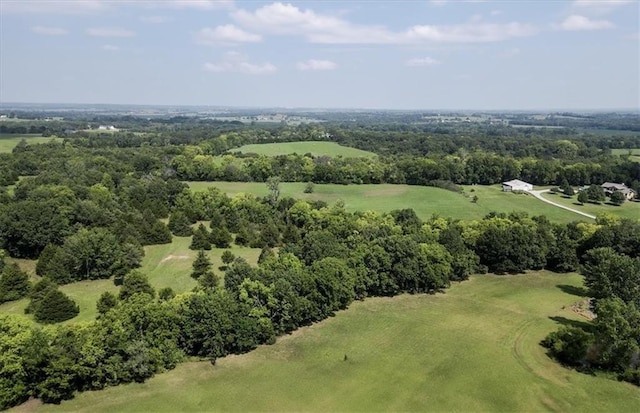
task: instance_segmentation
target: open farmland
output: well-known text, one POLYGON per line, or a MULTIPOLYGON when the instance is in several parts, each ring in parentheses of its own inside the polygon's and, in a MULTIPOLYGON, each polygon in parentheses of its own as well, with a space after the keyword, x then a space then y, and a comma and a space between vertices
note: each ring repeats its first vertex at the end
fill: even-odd
POLYGON ((355 303, 334 317, 281 338, 273 346, 262 346, 251 353, 219 359, 215 367, 207 361, 186 363, 143 384, 131 384, 96 392, 83 393, 59 406, 28 403, 15 411, 65 411, 88 412, 155 411, 574 411, 635 411, 640 403, 640 388, 603 377, 583 374, 562 367, 547 357, 539 342, 560 324, 581 323, 580 316, 569 309, 573 303, 582 300, 581 277, 540 272, 517 276, 477 276, 448 290, 446 294, 428 295, 405 295, 392 298, 375 298, 355 303))
MULTIPOLYGON (((588 220, 585 217, 547 204, 528 195, 501 192, 501 186, 465 186, 464 191, 468 196, 434 187, 385 184, 375 185, 354 185, 320 184, 314 186, 314 192, 310 194, 303 193, 306 183, 280 183, 281 195, 306 200, 320 200, 332 204, 339 200, 343 201, 347 210, 352 211, 372 210, 378 212, 386 212, 398 209, 413 208, 420 218, 427 219, 434 214, 465 220, 482 218, 492 211, 500 212, 525 211, 532 215, 544 215, 554 222, 569 222, 577 220, 588 220), (472 199, 474 195, 478 196, 478 202, 473 204, 472 199)), ((203 190, 209 187, 217 187, 231 196, 238 193, 250 193, 260 196, 266 196, 268 191, 265 183, 215 182, 188 182, 189 186, 196 191, 203 190)))
POLYGON ((296 153, 300 155, 310 153, 315 156, 328 156, 332 157, 341 156, 345 158, 353 158, 364 157, 369 158, 378 156, 374 153, 354 148, 342 146, 334 142, 318 141, 305 141, 301 142, 270 143, 264 144, 249 144, 233 150, 231 152, 254 153, 268 156, 272 156, 296 153))
POLYGON ((27 143, 32 144, 47 143, 53 141, 59 141, 62 139, 55 137, 44 137, 38 134, 27 134, 23 135, 9 134, 0 134, 0 153, 10 153, 17 144, 23 139, 27 140, 27 143))
POLYGON ((547 192, 541 194, 543 197, 552 201, 589 214, 596 215, 603 213, 609 214, 623 218, 636 219, 640 219, 640 202, 630 201, 625 201, 622 205, 618 206, 607 203, 598 204, 590 203, 586 203, 582 206, 577 200, 577 194, 570 198, 567 198, 560 194, 554 194, 547 192))
POLYGON ((613 155, 628 156, 630 160, 632 160, 636 162, 640 162, 640 148, 636 148, 632 149, 611 149, 611 152, 613 155))

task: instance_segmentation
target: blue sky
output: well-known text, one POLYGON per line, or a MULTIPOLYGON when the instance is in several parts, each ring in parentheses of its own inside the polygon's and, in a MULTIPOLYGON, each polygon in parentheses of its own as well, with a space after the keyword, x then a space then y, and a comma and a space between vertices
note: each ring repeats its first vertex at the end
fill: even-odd
POLYGON ((181 0, 115 1, 92 0, 58 1, 0 0, 0 102, 91 103, 336 108, 427 109, 639 109, 640 101, 639 2, 626 0, 524 1, 295 1, 289 2, 181 0))

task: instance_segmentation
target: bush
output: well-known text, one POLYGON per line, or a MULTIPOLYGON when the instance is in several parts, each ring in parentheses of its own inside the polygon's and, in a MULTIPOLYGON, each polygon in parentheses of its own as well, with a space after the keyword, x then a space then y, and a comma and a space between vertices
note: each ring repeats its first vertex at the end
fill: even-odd
POLYGON ((557 331, 550 333, 541 343, 544 347, 548 348, 551 355, 559 361, 564 364, 577 367, 588 367, 587 355, 589 348, 593 345, 594 341, 593 334, 589 333, 578 327, 563 327, 557 331))
POLYGON ((34 316, 37 322, 50 324, 65 321, 78 315, 79 311, 79 308, 75 302, 63 293, 57 289, 50 289, 39 302, 34 312, 34 316))

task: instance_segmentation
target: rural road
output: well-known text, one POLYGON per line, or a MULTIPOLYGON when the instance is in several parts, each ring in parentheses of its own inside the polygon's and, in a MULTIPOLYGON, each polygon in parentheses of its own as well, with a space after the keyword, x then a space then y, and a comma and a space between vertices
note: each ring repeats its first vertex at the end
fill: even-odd
POLYGON ((531 194, 538 199, 542 201, 555 206, 587 217, 593 219, 597 218, 595 216, 575 209, 552 201, 547 199, 542 196, 542 193, 549 192, 547 188, 546 190, 538 190, 526 191, 531 194))

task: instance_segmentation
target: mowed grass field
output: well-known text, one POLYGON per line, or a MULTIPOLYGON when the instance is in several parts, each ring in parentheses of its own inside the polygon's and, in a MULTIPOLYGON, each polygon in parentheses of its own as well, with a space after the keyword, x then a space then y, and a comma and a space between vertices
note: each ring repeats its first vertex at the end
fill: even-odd
POLYGON ((132 384, 95 392, 82 393, 58 406, 30 402, 14 411, 134 412, 221 411, 451 411, 465 412, 492 411, 633 412, 640 406, 640 388, 607 378, 580 373, 564 368, 547 357, 539 342, 562 323, 581 322, 580 316, 570 310, 571 304, 581 300, 581 278, 576 274, 564 275, 539 272, 515 276, 475 276, 470 280, 453 286, 443 295, 405 295, 393 298, 374 298, 352 304, 348 310, 339 312, 334 317, 281 338, 274 345, 261 347, 251 353, 219 359, 214 367, 207 361, 185 363, 142 384, 132 384))
POLYGON ((47 143, 53 141, 61 141, 61 139, 56 137, 43 137, 39 134, 27 134, 23 135, 15 134, 0 134, 0 153, 10 153, 21 140, 24 139, 30 144, 47 143))
POLYGON ((577 194, 570 198, 566 198, 560 194, 547 193, 542 194, 543 197, 552 201, 596 216, 601 213, 606 213, 621 217, 635 220, 640 219, 640 202, 630 201, 625 201, 622 205, 618 206, 606 203, 599 204, 587 203, 581 205, 577 200, 577 194))
MULTIPOLYGON (((140 271, 147 275, 150 283, 157 291, 166 287, 170 287, 177 293, 189 291, 198 284, 190 275, 197 252, 189 249, 191 237, 174 237, 171 244, 156 245, 144 247, 145 253, 140 271)), ((93 320, 97 316, 96 303, 102 293, 108 290, 117 295, 120 287, 115 286, 112 279, 84 281, 61 286, 60 289, 77 303, 80 309, 79 315, 72 319, 65 322, 67 324, 93 320)), ((19 315, 31 320, 31 316, 25 315, 24 310, 30 302, 27 298, 0 305, 0 313, 9 313, 19 315)), ((246 248, 235 246, 229 249, 237 256, 244 257, 251 265, 256 265, 261 249, 246 248)), ((218 269, 222 265, 221 256, 225 249, 214 249, 206 252, 212 263, 214 271, 222 281, 224 276, 223 272, 218 269)), ((27 260, 14 260, 26 271, 31 275, 32 281, 36 281, 40 278, 35 275, 35 261, 27 260)))
POLYGON ((353 158, 364 157, 368 158, 377 157, 374 153, 354 148, 342 146, 334 142, 318 141, 305 141, 301 142, 292 142, 278 143, 256 144, 247 145, 231 150, 231 152, 254 153, 268 156, 272 156, 296 153, 302 155, 307 153, 311 153, 315 156, 327 156, 334 157, 341 156, 345 158, 353 158))
MULTIPOLYGON (((343 200, 348 211, 371 210, 378 212, 386 212, 398 209, 413 208, 420 218, 427 219, 434 214, 465 220, 480 219, 492 211, 501 212, 524 211, 532 215, 544 215, 554 222, 569 222, 577 220, 588 220, 588 218, 542 202, 529 195, 502 192, 500 185, 488 186, 465 186, 464 190, 467 196, 440 188, 419 186, 382 184, 378 185, 354 185, 318 184, 314 186, 314 193, 304 194, 305 183, 280 183, 281 195, 306 200, 321 200, 331 204, 339 200, 343 200), (473 204, 472 199, 474 195, 478 195, 478 202, 473 204)), ((267 196, 268 190, 265 183, 224 182, 187 182, 192 190, 199 191, 204 190, 208 187, 216 187, 230 195, 241 193, 250 193, 260 196, 267 196)))

